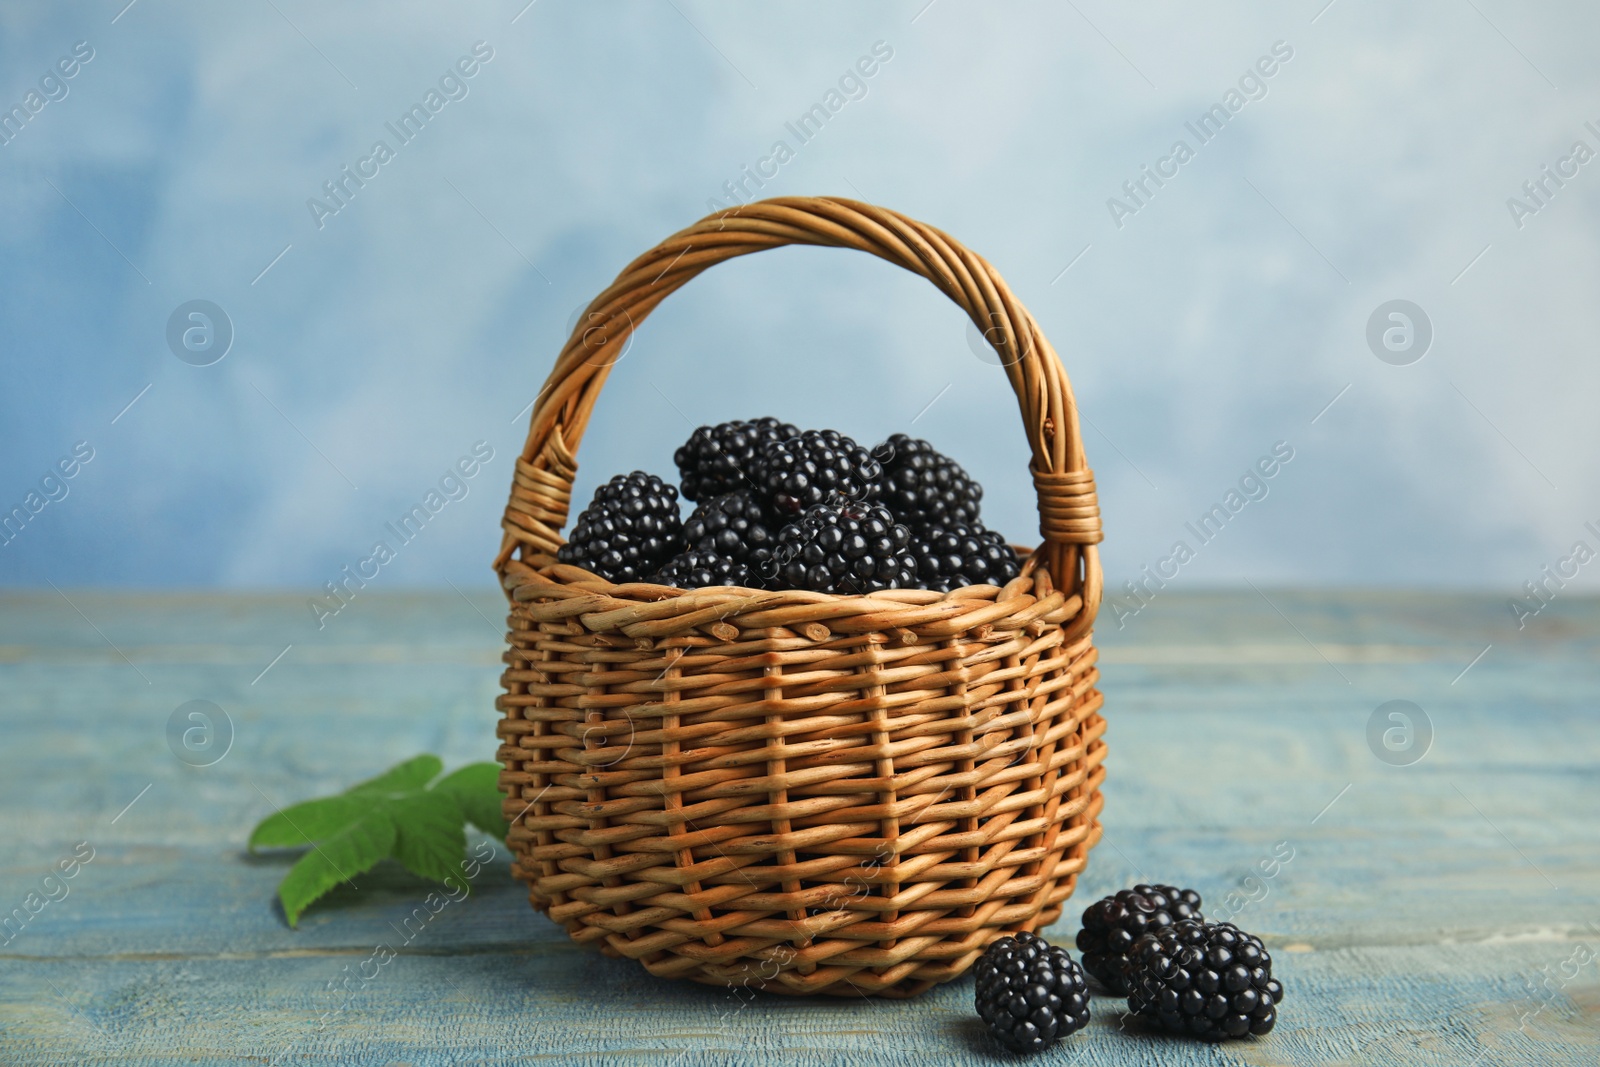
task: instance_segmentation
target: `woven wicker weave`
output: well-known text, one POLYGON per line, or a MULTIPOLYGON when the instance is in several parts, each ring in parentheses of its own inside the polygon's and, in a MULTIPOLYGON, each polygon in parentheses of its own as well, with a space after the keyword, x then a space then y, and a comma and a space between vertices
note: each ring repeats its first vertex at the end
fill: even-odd
POLYGON ((1055 352, 991 266, 944 233, 885 209, 838 198, 777 198, 714 214, 643 254, 589 305, 540 394, 516 469, 496 566, 511 604, 499 750, 516 875, 529 884, 532 902, 582 943, 641 962, 654 975, 791 993, 912 995, 962 974, 995 937, 1052 923, 1099 835, 1104 726, 1090 631, 1101 596, 1099 513, 1069 385, 1055 352), (635 328, 665 296, 722 260, 792 243, 864 250, 927 278, 970 316, 1000 352, 1021 407, 1045 540, 1008 586, 848 595, 719 588, 684 592, 650 584, 615 585, 554 558, 569 508, 577 447, 604 380, 635 328))

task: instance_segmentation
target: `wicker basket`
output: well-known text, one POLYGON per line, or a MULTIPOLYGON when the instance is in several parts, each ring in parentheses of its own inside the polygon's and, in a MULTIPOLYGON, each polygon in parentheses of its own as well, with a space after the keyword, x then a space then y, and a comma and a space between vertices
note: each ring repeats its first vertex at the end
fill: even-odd
POLYGON ((1090 631, 1101 596, 1099 513, 1070 389, 1057 355, 987 262, 940 231, 879 207, 833 198, 779 198, 710 215, 636 259, 589 306, 541 392, 516 469, 496 566, 511 604, 499 751, 516 875, 529 884, 532 903, 582 943, 641 962, 654 975, 789 993, 913 995, 962 974, 994 938, 1054 922, 1099 836, 1104 726, 1090 631), (971 317, 1000 350, 1024 418, 1045 541, 1008 586, 848 595, 719 588, 683 592, 652 584, 615 585, 554 558, 569 509, 577 447, 601 387, 635 326, 663 299, 714 263, 791 243, 864 250, 927 278, 971 317))

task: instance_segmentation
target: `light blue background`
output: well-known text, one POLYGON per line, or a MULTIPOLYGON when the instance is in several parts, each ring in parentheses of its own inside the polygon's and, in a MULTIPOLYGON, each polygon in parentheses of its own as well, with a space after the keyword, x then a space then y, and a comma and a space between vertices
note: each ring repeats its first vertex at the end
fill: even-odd
MULTIPOLYGON (((761 193, 828 193, 870 199, 943 227, 991 259, 1038 318, 1073 376, 1106 517, 1105 563, 1113 588, 1159 557, 1278 440, 1296 457, 1176 579, 1183 583, 1521 586, 1597 524, 1600 163, 1588 165, 1519 229, 1505 202, 1600 120, 1593 49, 1600 17, 1589 4, 1472 0, 1179 4, 806 4, 493 2, 443 3, 91 3, 10 3, 0 10, 0 105, 11 108, 77 40, 91 43, 95 58, 0 153, 0 505, 9 510, 76 441, 90 441, 95 459, 0 554, 4 584, 316 588, 354 562, 480 438, 496 458, 376 580, 384 585, 487 584, 514 453, 569 318, 633 256, 703 214, 724 183, 755 162, 879 40, 894 56, 761 193), (305 204, 480 39, 495 57, 321 230, 305 204), (1117 228, 1106 201, 1157 159, 1278 40, 1294 57, 1144 208, 1117 228), (196 297, 225 307, 238 334, 225 360, 201 369, 178 361, 163 339, 169 313, 196 297), (1380 363, 1364 341, 1368 314, 1392 297, 1420 303, 1437 334, 1427 357, 1408 367, 1380 363)), ((769 413, 874 440, 907 429, 953 454, 986 484, 989 524, 1030 542, 1036 528, 1019 419, 1000 371, 973 354, 959 313, 922 282, 860 255, 787 249, 717 268, 662 306, 613 375, 581 453, 580 499, 609 474, 639 466, 671 476, 670 454, 694 424, 769 413)))

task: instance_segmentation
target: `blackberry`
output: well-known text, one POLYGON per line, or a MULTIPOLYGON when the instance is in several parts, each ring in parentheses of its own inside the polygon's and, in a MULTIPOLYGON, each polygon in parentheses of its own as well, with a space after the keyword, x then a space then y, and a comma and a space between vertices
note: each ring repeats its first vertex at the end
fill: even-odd
POLYGON ((732 586, 749 587, 753 584, 747 563, 706 550, 690 549, 673 557, 650 581, 683 589, 691 589, 709 586, 732 586))
POLYGON ((703 501, 727 492, 759 485, 763 451, 766 444, 797 436, 799 429, 769 416, 748 421, 738 420, 697 428, 685 444, 676 451, 674 460, 680 472, 681 491, 686 500, 703 501))
POLYGON ((1075 941, 1085 970, 1113 993, 1124 996, 1129 993, 1125 971, 1129 964, 1128 951, 1143 934, 1189 919, 1201 919, 1201 896, 1196 891, 1170 886, 1141 884, 1106 897, 1089 906, 1083 913, 1082 926, 1075 941))
POLYGON ((862 593, 916 585, 916 562, 908 550, 910 530, 896 523, 886 507, 851 502, 842 505, 820 504, 808 508, 800 519, 783 526, 768 566, 767 588, 791 588, 833 593, 862 593))
POLYGON ((976 964, 975 1008, 992 1034, 1010 1051, 1025 1053, 1039 1052, 1086 1026, 1090 1019, 1090 1004, 1085 974, 1064 948, 1052 946, 1034 934, 1025 932, 993 941, 976 964))
POLYGON ((912 553, 916 559, 919 584, 923 588, 946 592, 969 585, 990 584, 1002 586, 1020 574, 1020 560, 999 532, 986 529, 980 522, 954 523, 947 526, 936 525, 920 529, 913 540, 912 553))
POLYGON ((1276 1021, 1276 1007, 1283 999, 1284 988, 1271 974, 1272 960, 1260 940, 1229 923, 1183 920, 1142 935, 1129 952, 1129 1009, 1174 1033, 1185 1033, 1211 1042, 1269 1033, 1276 1021))
POLYGON ((596 490, 591 502, 579 516, 567 542, 560 547, 556 556, 561 562, 581 566, 613 582, 623 583, 643 579, 657 570, 680 549, 682 530, 676 487, 647 472, 636 471, 616 476, 596 490))
POLYGON ((689 548, 716 554, 738 562, 747 562, 753 554, 770 548, 776 539, 759 498, 751 489, 741 489, 709 499, 699 504, 683 525, 684 541, 689 548))
POLYGON ((808 508, 823 503, 875 501, 880 490, 881 467, 868 451, 852 439, 833 430, 809 430, 787 440, 771 441, 764 448, 760 473, 769 506, 781 517, 792 518, 808 508))
POLYGON ((978 522, 982 488, 954 460, 936 450, 928 441, 896 433, 871 451, 882 467, 880 499, 903 522, 912 527, 978 522))

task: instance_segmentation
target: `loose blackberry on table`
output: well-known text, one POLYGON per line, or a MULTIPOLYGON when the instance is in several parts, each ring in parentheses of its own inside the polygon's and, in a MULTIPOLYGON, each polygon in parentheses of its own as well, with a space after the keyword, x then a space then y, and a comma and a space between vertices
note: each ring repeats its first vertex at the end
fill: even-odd
POLYGON ((809 430, 784 440, 769 440, 764 447, 760 467, 760 477, 768 505, 779 516, 790 519, 810 507, 827 502, 873 502, 880 491, 881 467, 868 451, 851 438, 833 430, 809 430))
POLYGON ((842 504, 817 504, 807 509, 799 519, 781 528, 770 565, 771 577, 765 584, 770 588, 788 588, 834 593, 866 593, 886 589, 915 587, 917 580, 916 562, 909 551, 910 530, 895 522, 891 512, 881 506, 849 502, 842 504))
POLYGON ((616 476, 596 490, 590 504, 580 513, 567 542, 557 550, 558 561, 583 567, 610 581, 620 583, 644 580, 679 551, 682 539, 682 524, 678 506, 676 487, 647 472, 637 471, 616 476))
POLYGON ((979 517, 982 488, 959 464, 933 447, 928 441, 896 433, 871 451, 882 467, 879 499, 901 522, 915 529, 933 524, 976 523, 979 517))
POLYGON ((683 496, 690 501, 701 501, 742 488, 752 488, 761 485, 762 452, 767 444, 797 436, 799 429, 770 416, 749 420, 736 420, 696 429, 685 444, 675 451, 674 460, 680 472, 680 485, 683 496))
POLYGON ((1137 1015, 1150 1020, 1169 1031, 1215 1041, 1269 1033, 1276 1022, 1276 1006, 1283 1000, 1283 987, 1272 975, 1272 961, 1261 940, 1228 923, 1182 920, 1139 937, 1129 954, 1129 1008, 1137 1015))
POLYGON ((1124 996, 1129 993, 1126 972, 1129 962, 1128 953, 1141 935, 1187 919, 1202 919, 1200 895, 1194 890, 1165 885, 1141 884, 1106 897, 1089 906, 1084 912, 1076 943, 1085 970, 1112 992, 1124 996))
POLYGON ((1030 1053, 1045 1050, 1061 1038, 1082 1029, 1090 1021, 1090 1003, 1085 974, 1065 949, 1051 945, 1031 932, 1000 938, 990 945, 976 964, 975 1009, 993 1036, 1013 1052, 1030 1053))
POLYGON ((918 583, 921 587, 944 592, 970 585, 990 584, 1002 586, 1020 574, 1020 560, 999 532, 986 529, 979 521, 921 528, 914 536, 911 549, 917 563, 918 583))

